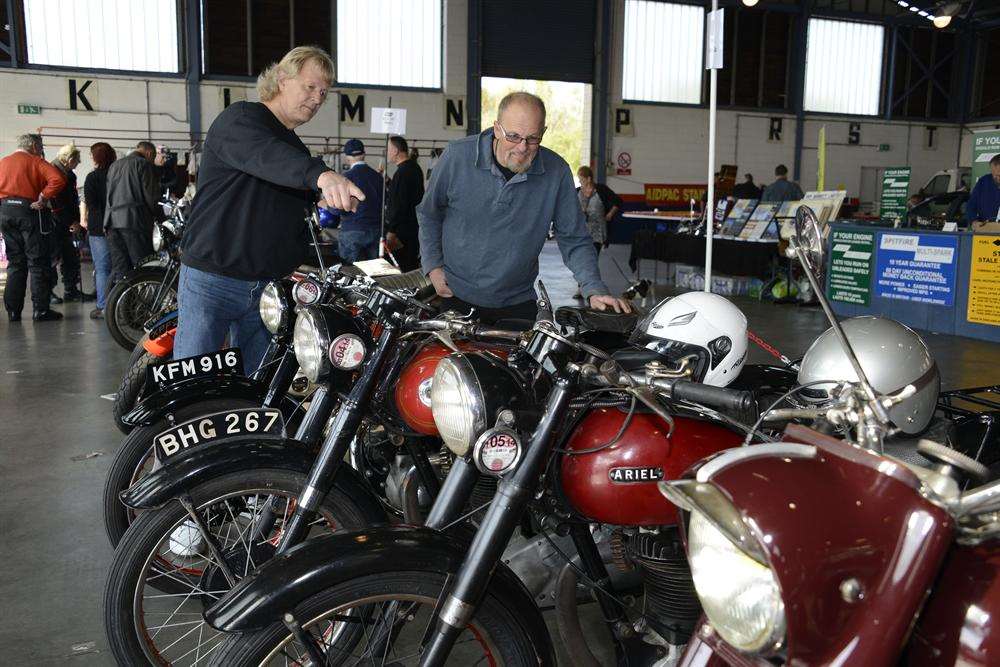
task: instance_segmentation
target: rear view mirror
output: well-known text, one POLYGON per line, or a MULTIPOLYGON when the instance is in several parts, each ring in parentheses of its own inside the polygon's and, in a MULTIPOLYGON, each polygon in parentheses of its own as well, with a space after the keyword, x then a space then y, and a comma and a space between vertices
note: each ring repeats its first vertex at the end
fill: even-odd
POLYGON ((808 205, 800 205, 795 216, 794 231, 789 248, 789 257, 799 259, 803 264, 803 269, 811 274, 821 283, 824 272, 823 235, 820 223, 814 211, 808 205), (796 248, 802 251, 801 255, 796 253, 796 248))

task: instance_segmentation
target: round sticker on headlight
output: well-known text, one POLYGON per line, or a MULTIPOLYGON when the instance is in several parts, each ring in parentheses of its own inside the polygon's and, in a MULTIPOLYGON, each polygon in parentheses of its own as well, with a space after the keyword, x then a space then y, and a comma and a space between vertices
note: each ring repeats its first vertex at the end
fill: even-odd
POLYGON ((481 435, 475 444, 473 456, 477 468, 484 474, 501 475, 514 468, 520 459, 522 452, 522 446, 519 438, 513 430, 505 428, 496 428, 488 430, 481 435))
POLYGON ((342 334, 333 340, 329 349, 329 357, 333 366, 341 370, 353 370, 361 365, 365 357, 365 344, 358 336, 351 334, 342 334))
POLYGON ((305 306, 312 305, 319 299, 320 293, 320 286, 313 281, 309 280, 303 280, 295 284, 293 291, 293 297, 298 304, 305 306))

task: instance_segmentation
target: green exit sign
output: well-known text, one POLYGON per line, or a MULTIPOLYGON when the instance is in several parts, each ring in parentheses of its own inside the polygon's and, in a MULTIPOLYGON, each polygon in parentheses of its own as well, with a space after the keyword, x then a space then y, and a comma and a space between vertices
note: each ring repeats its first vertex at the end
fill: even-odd
POLYGON ((881 152, 887 152, 891 149, 890 144, 884 144, 886 143, 882 144, 878 144, 878 151, 881 152))
POLYGON ((23 104, 18 104, 18 114, 35 115, 40 115, 41 111, 41 107, 37 105, 23 104))

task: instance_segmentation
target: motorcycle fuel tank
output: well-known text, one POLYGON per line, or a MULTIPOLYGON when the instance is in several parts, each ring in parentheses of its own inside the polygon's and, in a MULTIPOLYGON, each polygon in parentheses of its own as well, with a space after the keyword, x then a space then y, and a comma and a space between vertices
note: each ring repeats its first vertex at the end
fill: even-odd
POLYGON ((561 465, 561 485, 564 494, 575 510, 595 522, 617 525, 657 526, 676 524, 678 519, 675 507, 664 499, 657 487, 658 481, 677 479, 694 463, 714 453, 740 445, 742 438, 730 430, 709 422, 675 416, 673 434, 668 438, 668 425, 657 415, 646 413, 635 413, 615 444, 602 448, 619 434, 628 415, 617 408, 594 409, 581 421, 568 439, 561 465))
MULTIPOLYGON (((399 414, 411 429, 420 434, 437 437, 439 434, 432 415, 430 393, 434 374, 439 361, 453 352, 442 343, 432 342, 423 346, 406 365, 401 372, 394 393, 395 404, 399 414)), ((501 346, 489 346, 463 342, 456 345, 462 351, 482 350, 491 352, 503 358, 507 357, 507 350, 501 346)))

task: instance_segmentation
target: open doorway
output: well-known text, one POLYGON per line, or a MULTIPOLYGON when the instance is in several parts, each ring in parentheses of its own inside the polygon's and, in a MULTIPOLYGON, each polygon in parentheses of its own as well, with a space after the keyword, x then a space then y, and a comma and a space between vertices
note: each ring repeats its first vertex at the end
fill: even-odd
POLYGON ((578 166, 590 164, 591 110, 591 85, 582 83, 555 81, 543 81, 490 77, 482 77, 481 116, 483 130, 491 126, 496 117, 496 109, 503 96, 513 91, 525 91, 537 95, 545 102, 547 115, 546 124, 548 128, 544 137, 543 145, 564 158, 575 176, 578 166))

